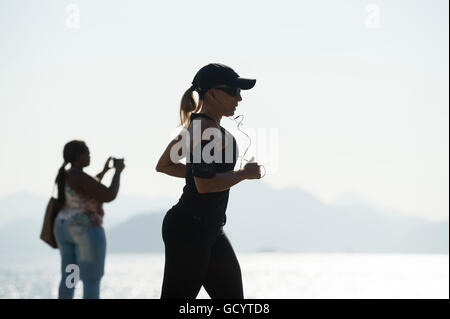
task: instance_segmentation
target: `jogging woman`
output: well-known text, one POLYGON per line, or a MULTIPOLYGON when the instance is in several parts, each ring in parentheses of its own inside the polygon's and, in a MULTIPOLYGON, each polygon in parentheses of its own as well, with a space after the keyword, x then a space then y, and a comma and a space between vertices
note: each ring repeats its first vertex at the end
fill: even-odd
POLYGON ((261 178, 260 169, 258 163, 247 163, 243 169, 234 171, 238 153, 237 145, 233 136, 219 124, 223 116, 232 116, 241 100, 240 90, 251 89, 257 80, 242 78, 231 68, 222 64, 208 64, 199 70, 195 76, 191 86, 184 94, 181 100, 180 111, 181 125, 185 129, 167 147, 156 166, 156 170, 171 176, 185 178, 186 183, 179 201, 165 215, 162 227, 162 235, 165 246, 165 264, 161 298, 194 299, 203 285, 211 299, 225 298, 244 299, 240 266, 233 249, 223 230, 226 220, 226 211, 230 188, 243 180, 261 178), (186 157, 186 165, 177 161, 184 156, 186 157), (193 91, 198 93, 198 102, 194 99, 193 91))
POLYGON ((71 279, 78 274, 83 283, 84 299, 96 299, 100 297, 100 282, 104 272, 104 268, 106 249, 106 240, 103 225, 103 202, 109 202, 115 199, 118 193, 121 173, 125 166, 122 160, 115 160, 115 173, 109 188, 100 183, 104 175, 109 169, 110 157, 106 162, 103 170, 94 178, 82 171, 90 164, 90 156, 89 149, 83 141, 74 140, 66 144, 63 151, 64 163, 60 170, 57 178, 58 188, 58 200, 63 205, 61 211, 57 214, 54 225, 54 233, 61 256, 61 281, 59 287, 59 299, 69 299, 74 297, 75 282, 71 279), (65 166, 70 163, 70 169, 66 171, 65 166))

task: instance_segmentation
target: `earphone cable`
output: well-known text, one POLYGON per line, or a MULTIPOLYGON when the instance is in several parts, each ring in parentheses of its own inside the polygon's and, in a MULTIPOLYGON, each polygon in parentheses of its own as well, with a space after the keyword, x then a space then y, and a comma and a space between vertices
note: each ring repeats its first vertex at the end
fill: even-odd
MULTIPOLYGON (((243 155, 238 157, 241 157, 240 164, 240 169, 242 169, 242 160, 244 160, 247 162, 249 162, 249 160, 245 159, 245 155, 249 149, 251 145, 252 141, 249 135, 244 132, 240 127, 241 126, 244 119, 244 114, 243 116, 242 114, 235 117, 228 117, 237 123, 237 129, 247 137, 249 141, 249 143, 243 155), (241 119, 238 123, 237 119, 240 118, 241 116, 241 119)), ((258 165, 261 166, 264 168, 264 175, 259 178, 263 178, 266 174, 266 170, 264 166, 265 165, 258 165)))

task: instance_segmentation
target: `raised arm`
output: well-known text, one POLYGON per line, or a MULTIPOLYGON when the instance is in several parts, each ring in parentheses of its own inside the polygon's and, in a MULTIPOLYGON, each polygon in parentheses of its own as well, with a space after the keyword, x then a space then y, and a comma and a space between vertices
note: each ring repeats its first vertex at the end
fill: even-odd
POLYGON ((85 173, 74 176, 73 182, 77 184, 79 188, 81 188, 84 194, 101 202, 109 202, 113 201, 116 197, 118 193, 120 185, 120 179, 121 173, 125 166, 123 162, 118 162, 114 175, 111 182, 111 186, 107 187, 98 181, 94 178, 85 173))
POLYGON ((98 180, 100 183, 106 173, 110 168, 110 163, 113 159, 113 157, 109 157, 106 162, 102 171, 96 175, 97 180, 98 180))

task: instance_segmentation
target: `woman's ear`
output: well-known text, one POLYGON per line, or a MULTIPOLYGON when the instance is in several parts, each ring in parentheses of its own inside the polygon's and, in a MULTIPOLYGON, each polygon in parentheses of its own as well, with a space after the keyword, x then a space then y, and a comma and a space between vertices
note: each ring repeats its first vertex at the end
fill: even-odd
POLYGON ((211 89, 207 91, 205 95, 206 98, 209 99, 215 99, 215 98, 214 94, 213 89, 211 89))

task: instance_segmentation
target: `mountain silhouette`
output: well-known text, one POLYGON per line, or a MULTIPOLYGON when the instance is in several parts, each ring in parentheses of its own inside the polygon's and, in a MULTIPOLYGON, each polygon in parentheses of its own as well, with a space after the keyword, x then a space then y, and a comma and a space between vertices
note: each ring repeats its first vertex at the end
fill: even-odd
MULTIPOLYGON (((223 227, 236 251, 333 252, 396 253, 449 253, 449 221, 432 222, 423 218, 382 211, 362 201, 337 205, 327 205, 309 193, 297 188, 274 189, 260 182, 254 181, 245 181, 231 188, 227 212, 227 224, 223 227)), ((164 247, 161 235, 161 226, 165 212, 178 201, 168 199, 124 198, 115 206, 105 206, 105 225, 108 243, 108 252, 155 252, 162 253, 164 247), (120 222, 107 224, 114 214, 120 214, 120 222)), ((8 219, 0 216, 0 252, 38 252, 50 249, 38 239, 44 210, 47 199, 26 193, 0 199, 0 212, 3 216, 4 209, 8 207, 8 219), (14 201, 20 202, 20 205, 14 205, 14 201)))

